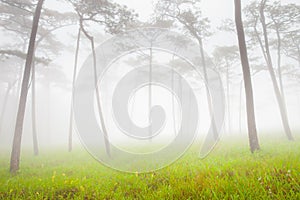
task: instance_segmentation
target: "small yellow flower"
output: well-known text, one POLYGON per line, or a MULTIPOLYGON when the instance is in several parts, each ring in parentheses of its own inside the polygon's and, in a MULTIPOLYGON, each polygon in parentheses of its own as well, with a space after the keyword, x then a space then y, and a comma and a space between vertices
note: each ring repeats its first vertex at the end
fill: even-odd
POLYGON ((85 190, 86 189, 82 186, 80 186, 80 189, 83 193, 85 190))
POLYGON ((138 175, 138 172, 135 172, 136 177, 138 177, 139 173, 138 175))
POLYGON ((52 182, 54 182, 56 175, 56 171, 54 171, 53 174, 52 178, 52 182))

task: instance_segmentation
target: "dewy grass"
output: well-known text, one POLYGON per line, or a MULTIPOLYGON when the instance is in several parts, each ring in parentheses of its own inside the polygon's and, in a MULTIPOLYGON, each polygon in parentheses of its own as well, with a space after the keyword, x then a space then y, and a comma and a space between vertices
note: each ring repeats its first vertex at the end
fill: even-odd
POLYGON ((119 172, 106 167, 94 160, 90 155, 80 148, 71 153, 57 150, 50 152, 46 151, 37 157, 31 156, 29 152, 22 154, 21 169, 17 175, 13 176, 8 173, 9 154, 1 154, 0 161, 0 199, 300 199, 300 142, 277 141, 273 142, 262 140, 262 149, 258 152, 251 154, 246 143, 222 141, 208 157, 202 160, 198 158, 198 147, 192 147, 183 157, 173 164, 161 170, 152 173, 142 174, 137 173, 131 174, 119 172))

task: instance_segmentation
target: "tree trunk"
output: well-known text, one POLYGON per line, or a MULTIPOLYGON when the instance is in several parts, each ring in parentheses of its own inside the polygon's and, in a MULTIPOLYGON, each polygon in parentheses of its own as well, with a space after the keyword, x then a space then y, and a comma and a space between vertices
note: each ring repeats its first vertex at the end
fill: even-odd
POLYGON ((264 39, 265 41, 265 48, 267 59, 267 63, 269 74, 270 74, 273 85, 273 87, 276 97, 277 101, 280 111, 282 121, 286 135, 289 140, 294 140, 289 125, 288 118, 286 110, 284 103, 284 101, 277 82, 273 66, 270 52, 269 45, 267 29, 265 19, 264 12, 265 0, 263 0, 261 3, 260 14, 260 18, 262 26, 264 39))
POLYGON ((152 131, 151 124, 151 120, 150 115, 151 117, 152 100, 152 63, 153 51, 152 47, 150 47, 150 51, 149 64, 149 81, 148 98, 148 108, 149 114, 148 118, 149 128, 149 135, 151 141, 152 131))
POLYGON ((287 109, 285 93, 283 85, 282 75, 281 62, 281 38, 280 33, 278 28, 276 28, 277 42, 278 40, 277 51, 277 56, 278 72, 279 82, 281 94, 284 108, 286 114, 287 116, 287 109))
POLYGON ((47 140, 49 145, 50 144, 52 139, 51 136, 51 122, 50 124, 51 116, 51 86, 51 82, 48 77, 47 81, 46 79, 45 82, 45 94, 44 94, 46 98, 45 99, 44 105, 45 107, 45 112, 44 119, 45 123, 44 128, 44 132, 46 135, 46 142, 47 140))
POLYGON ((32 109, 32 127, 33 145, 34 154, 36 157, 39 153, 38 141, 37 136, 36 119, 36 96, 35 92, 36 88, 35 71, 35 65, 34 60, 32 64, 31 80, 32 84, 31 87, 32 103, 31 107, 32 109))
POLYGON ((250 144, 250 149, 252 153, 255 151, 260 149, 257 133, 255 116, 254 105, 252 86, 250 70, 249 64, 246 44, 245 40, 244 29, 242 20, 241 7, 241 0, 235 0, 235 18, 238 40, 239 44, 240 54, 242 65, 243 74, 246 97, 247 117, 248 129, 249 142, 250 144))
POLYGON ((230 90, 229 75, 229 66, 227 58, 226 60, 226 79, 227 89, 226 87, 227 93, 226 91, 227 95, 227 108, 228 116, 227 114, 228 118, 228 132, 230 135, 231 131, 231 121, 230 117, 231 119, 230 110, 230 90))
POLYGON ((215 139, 218 139, 218 137, 216 125, 214 114, 214 109, 212 104, 212 100, 209 92, 209 88, 207 84, 208 84, 209 80, 208 79, 207 71, 205 58, 203 44, 202 40, 199 36, 197 39, 199 44, 201 57, 203 72, 205 83, 206 94, 207 98, 209 113, 211 118, 213 131, 213 136, 214 134, 215 139))
POLYGON ((242 134, 242 122, 241 124, 242 120, 242 92, 243 86, 243 82, 242 80, 240 84, 239 99, 239 132, 241 136, 242 134))
POLYGON ((278 73, 280 88, 283 100, 285 101, 285 96, 284 91, 282 78, 281 61, 281 38, 280 33, 278 28, 276 28, 277 42, 277 61, 278 73))
POLYGON ((94 40, 92 37, 91 42, 93 54, 94 64, 94 78, 96 90, 96 95, 98 110, 101 125, 104 136, 105 148, 107 155, 110 156, 110 145, 108 140, 108 136, 104 120, 101 103, 100 99, 101 99, 98 85, 97 70, 96 54, 94 40))
POLYGON ((97 63, 95 47, 94 42, 94 38, 88 34, 88 32, 84 29, 83 20, 82 16, 79 15, 80 19, 80 27, 83 32, 87 38, 88 38, 91 43, 91 47, 93 56, 93 64, 94 76, 94 80, 96 96, 96 101, 101 125, 104 136, 104 140, 106 152, 109 157, 110 155, 110 145, 106 128, 102 110, 100 93, 99 92, 98 82, 97 71, 97 63))
POLYGON ((75 83, 77 71, 78 63, 78 58, 80 45, 81 29, 79 28, 76 47, 75 59, 73 73, 72 87, 71 102, 70 114, 69 129, 69 134, 68 147, 68 151, 71 152, 73 147, 73 106, 72 104, 74 95, 75 87, 75 83))
MULTIPOLYGON (((176 126, 176 120, 175 105, 175 98, 173 94, 172 97, 172 109, 173 125, 174 135, 175 137, 177 133, 176 126)), ((171 88, 173 92, 175 90, 174 81, 174 70, 176 69, 173 69, 171 75, 171 86, 173 88, 171 88)), ((174 55, 173 53, 173 59, 171 60, 174 60, 174 55)))
POLYGON ((107 155, 110 156, 110 145, 108 140, 108 136, 104 120, 101 103, 100 99, 101 99, 99 91, 97 75, 96 55, 95 49, 94 42, 94 41, 92 37, 91 42, 93 54, 94 66, 93 64, 94 72, 94 78, 96 90, 96 97, 97 101, 98 111, 100 118, 101 125, 104 136, 105 146, 107 155))
POLYGON ((20 97, 18 110, 16 123, 15 128, 11 157, 10 166, 10 171, 11 173, 15 173, 17 172, 19 168, 20 156, 21 147, 21 143, 23 128, 24 118, 26 105, 28 90, 28 86, 30 75, 31 69, 34 53, 34 49, 35 43, 38 27, 42 6, 44 2, 44 0, 39 0, 36 9, 34 17, 33 22, 30 40, 28 50, 25 67, 23 76, 21 92, 20 97))
POLYGON ((93 55, 93 59, 94 77, 95 85, 96 95, 98 111, 100 119, 100 121, 102 129, 104 135, 104 139, 106 151, 107 155, 110 156, 110 144, 108 138, 108 134, 106 128, 104 119, 103 114, 101 103, 101 99, 98 84, 97 71, 96 54, 95 49, 94 42, 93 38, 90 39, 91 43, 93 55))
POLYGON ((2 129, 5 113, 5 111, 7 106, 9 94, 11 90, 12 86, 9 82, 8 85, 8 87, 6 91, 4 99, 3 104, 1 111, 0 118, 0 134, 2 133, 2 129))

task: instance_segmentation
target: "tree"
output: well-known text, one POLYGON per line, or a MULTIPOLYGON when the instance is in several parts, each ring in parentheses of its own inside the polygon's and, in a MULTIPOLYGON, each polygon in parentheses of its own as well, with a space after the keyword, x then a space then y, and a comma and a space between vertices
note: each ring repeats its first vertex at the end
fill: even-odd
POLYGON ((76 48, 75 55, 75 59, 73 71, 72 89, 71 100, 70 118, 69 125, 69 133, 68 148, 69 152, 71 152, 73 148, 73 108, 72 101, 74 96, 75 88, 75 84, 77 71, 78 63, 78 59, 80 44, 81 33, 81 29, 79 28, 78 32, 76 48))
MULTIPOLYGON (((281 63, 282 57, 282 36, 283 34, 286 38, 288 36, 286 35, 294 32, 293 28, 297 25, 296 24, 300 22, 300 6, 298 6, 294 4, 283 5, 282 6, 280 2, 275 2, 271 4, 273 5, 266 5, 265 11, 267 16, 270 20, 269 29, 274 30, 275 34, 274 45, 277 52, 277 68, 279 85, 281 93, 283 104, 287 113, 285 93, 283 83, 283 77, 282 61, 281 63)), ((289 35, 289 40, 294 40, 293 35, 289 35)), ((299 42, 298 45, 299 47, 299 42)))
POLYGON ((206 90, 209 113, 211 117, 213 132, 214 136, 217 137, 217 132, 214 114, 214 110, 210 96, 208 85, 207 65, 205 55, 203 40, 211 35, 210 28, 210 23, 208 18, 202 16, 200 1, 194 0, 189 1, 181 0, 176 1, 170 0, 162 0, 157 3, 156 7, 157 17, 166 20, 173 20, 184 29, 182 30, 186 32, 191 36, 198 42, 201 62, 203 75, 204 76, 204 80, 206 84, 206 90))
POLYGON ((283 51, 286 56, 293 59, 298 62, 298 66, 300 69, 300 30, 298 29, 299 30, 294 30, 289 32, 285 34, 282 40, 283 51))
MULTIPOLYGON (((40 18, 40 23, 36 41, 35 49, 39 48, 38 55, 34 55, 34 59, 32 63, 31 82, 31 98, 32 102, 31 109, 32 107, 31 116, 34 154, 38 155, 39 151, 38 147, 36 119, 36 81, 36 65, 41 63, 44 67, 49 65, 50 61, 60 52, 62 44, 55 39, 53 32, 61 28, 75 24, 74 23, 74 14, 70 13, 59 13, 55 11, 44 8, 43 10, 43 14, 40 18)), ((31 18, 34 13, 34 9, 35 3, 31 1, 17 0, 19 1, 13 0, 11 1, 1 0, 2 5, 1 10, 2 12, 0 16, 4 18, 1 25, 5 32, 11 32, 15 41, 18 43, 9 48, 11 50, 0 50, 0 54, 11 55, 21 58, 25 60, 26 56, 24 47, 27 45, 31 28, 29 25, 31 18), (23 49, 19 49, 21 45, 23 49)))
POLYGON ((262 26, 265 45, 265 53, 267 60, 266 59, 268 68, 273 84, 273 85, 277 100, 279 106, 283 124, 286 134, 289 140, 294 140, 289 126, 287 112, 284 97, 283 99, 282 90, 281 93, 276 79, 274 70, 270 51, 267 27, 265 16, 265 8, 267 1, 268 0, 262 0, 260 4, 260 10, 259 8, 260 16, 260 21, 262 26))
MULTIPOLYGON (((53 38, 52 40, 51 34, 57 30, 68 26, 72 26, 76 24, 76 17, 77 16, 72 13, 58 13, 55 11, 44 9, 43 15, 41 19, 41 23, 40 27, 43 28, 40 34, 41 34, 39 38, 36 42, 36 49, 43 41, 44 40, 49 40, 52 42, 50 50, 51 49, 52 49, 57 53, 61 50, 56 48, 58 47, 56 46, 61 46, 61 44, 57 44, 53 38)), ((36 122, 36 113, 35 92, 35 81, 36 83, 35 74, 35 66, 33 62, 32 71, 32 88, 31 86, 32 92, 32 125, 33 135, 34 147, 35 155, 38 155, 38 150, 35 150, 38 148, 37 143, 36 122)), ((50 92, 50 82, 48 85, 48 92, 50 92)), ((48 108, 51 106, 48 102, 48 108)), ((44 48, 44 49, 48 49, 50 48, 45 47, 44 48)), ((48 117, 49 115, 49 109, 48 110, 48 117)), ((47 121, 49 124, 49 119, 47 121)))
POLYGON ((16 173, 19 168, 20 156, 21 146, 21 142, 23 129, 24 117, 28 91, 28 87, 31 69, 34 55, 36 37, 42 8, 44 1, 45 0, 39 0, 36 9, 35 14, 33 19, 31 35, 28 50, 25 67, 22 84, 20 99, 16 123, 12 149, 10 165, 10 172, 12 173, 16 173))
POLYGON ((276 1, 271 4, 266 4, 265 10, 266 16, 269 20, 268 26, 271 31, 272 29, 275 33, 274 45, 277 52, 277 61, 279 76, 279 81, 281 81, 280 66, 281 68, 281 53, 283 49, 286 55, 291 58, 298 62, 300 67, 300 49, 299 36, 300 14, 300 6, 295 4, 286 4, 282 5, 280 1, 276 1))
POLYGON ((17 81, 16 79, 14 82, 12 82, 8 81, 7 83, 7 87, 4 98, 3 103, 0 114, 0 136, 2 132, 2 127, 4 119, 6 107, 7 105, 9 96, 11 91, 15 85, 17 81))
POLYGON ((36 155, 36 157, 39 153, 38 140, 37 136, 36 123, 36 93, 35 95, 36 89, 36 81, 35 74, 36 76, 35 67, 34 59, 32 64, 31 81, 31 93, 32 103, 31 107, 32 117, 32 129, 33 143, 34 155, 36 155))
POLYGON ((90 41, 93 58, 93 68, 94 80, 96 95, 96 102, 102 130, 104 135, 104 140, 105 144, 106 152, 109 157, 110 153, 110 149, 106 127, 102 109, 100 93, 98 85, 97 68, 97 62, 96 55, 94 38, 90 32, 87 27, 87 23, 92 23, 105 26, 105 31, 114 34, 124 31, 134 20, 136 16, 129 10, 124 6, 104 0, 98 1, 98 2, 86 0, 70 0, 78 16, 79 24, 80 28, 88 40, 90 41))
MULTIPOLYGON (((13 89, 19 90, 18 83, 21 78, 19 73, 22 69, 19 65, 26 58, 26 54, 18 50, 0 50, 0 54, 2 58, 1 61, 1 75, 2 75, 0 79, 5 83, 7 83, 7 87, 6 92, 1 111, 0 120, 0 133, 3 132, 1 128, 3 124, 4 118, 5 120, 5 115, 9 101, 8 100, 10 95, 15 95, 17 100, 18 92, 14 94, 13 89)), ((45 59, 40 57, 36 57, 36 63, 39 64, 48 65, 49 61, 45 59)), ((35 152, 36 148, 34 148, 35 152)))
POLYGON ((272 59, 271 54, 269 37, 268 28, 268 24, 266 20, 265 13, 267 0, 263 0, 258 4, 255 2, 252 3, 245 8, 248 17, 246 18, 250 21, 247 22, 249 27, 253 29, 251 37, 253 43, 258 42, 260 48, 262 52, 264 60, 265 60, 269 74, 270 75, 274 91, 279 108, 280 113, 282 122, 286 135, 289 140, 293 140, 293 138, 289 124, 288 119, 287 111, 285 103, 285 100, 284 100, 277 81, 272 59), (259 22, 262 25, 260 30, 258 26, 259 22))
POLYGON ((241 0, 236 0, 234 1, 235 5, 235 20, 239 44, 239 48, 242 65, 243 74, 246 97, 247 117, 248 129, 248 135, 249 139, 250 149, 252 153, 255 151, 260 149, 257 133, 255 117, 254 104, 252 86, 250 70, 248 58, 247 48, 246 46, 244 30, 242 18, 241 5, 241 0))
POLYGON ((230 110, 230 83, 233 75, 232 68, 237 61, 237 60, 239 56, 238 51, 238 47, 236 46, 222 46, 220 47, 216 47, 213 53, 214 58, 216 67, 218 71, 222 71, 225 73, 226 81, 227 104, 228 124, 228 130, 229 134, 231 131, 231 122, 230 117, 231 119, 230 110))

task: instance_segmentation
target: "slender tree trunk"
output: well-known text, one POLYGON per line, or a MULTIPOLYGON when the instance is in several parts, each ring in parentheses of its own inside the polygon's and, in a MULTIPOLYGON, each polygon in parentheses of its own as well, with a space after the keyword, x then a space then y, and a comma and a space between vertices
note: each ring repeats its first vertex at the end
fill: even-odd
POLYGON ((214 113, 214 109, 212 104, 212 100, 210 95, 209 88, 207 84, 209 84, 209 82, 207 72, 205 57, 204 52, 203 43, 201 38, 199 36, 197 39, 199 44, 201 57, 203 72, 205 82, 205 86, 207 99, 209 112, 211 119, 213 131, 213 136, 214 134, 215 139, 218 139, 218 137, 216 125, 214 113))
MULTIPOLYGON (((188 127, 190 127, 190 122, 191 114, 190 116, 191 110, 192 109, 193 109, 191 105, 191 98, 192 94, 190 90, 188 96, 189 94, 189 100, 188 104, 189 102, 188 107, 189 114, 188 117, 188 127)), ((190 132, 190 129, 187 130, 190 132)))
MULTIPOLYGON (((132 98, 132 105, 130 113, 130 117, 133 121, 134 117, 134 107, 136 99, 135 95, 133 95, 132 98)), ((132 132, 133 125, 131 125, 130 128, 130 132, 132 132)), ((133 82, 133 87, 135 85, 135 81, 134 83, 135 79, 133 82)))
POLYGON ((46 108, 45 109, 45 127, 46 138, 48 142, 49 145, 50 143, 52 138, 51 135, 51 122, 50 124, 51 118, 51 83, 49 79, 45 81, 47 82, 46 83, 45 96, 46 96, 45 105, 46 108))
MULTIPOLYGON (((19 102, 20 95, 22 84, 23 68, 21 65, 20 68, 18 72, 18 80, 16 90, 16 94, 15 92, 16 96, 16 104, 20 103, 19 102)), ((17 105, 16 108, 14 111, 16 114, 17 110, 17 105)))
POLYGON ((149 114, 148 118, 149 128, 149 135, 151 141, 152 130, 151 125, 151 119, 150 117, 152 105, 152 70, 153 70, 152 68, 153 51, 152 47, 150 47, 150 51, 149 64, 149 81, 148 98, 148 108, 149 114))
POLYGON ((100 119, 100 121, 102 129, 104 135, 104 139, 106 151, 107 155, 110 156, 110 144, 108 139, 108 135, 104 119, 101 103, 101 98, 98 85, 97 70, 96 54, 95 49, 94 40, 95 39, 91 38, 91 43, 93 55, 93 59, 94 77, 95 85, 96 95, 98 111, 100 119))
POLYGON ((25 67, 23 77, 20 99, 15 128, 12 151, 11 155, 10 168, 10 172, 12 173, 16 173, 19 168, 20 156, 21 147, 21 143, 23 128, 24 119, 27 97, 28 91, 28 87, 30 75, 32 63, 34 55, 35 43, 38 27, 41 12, 43 3, 44 3, 44 0, 39 0, 36 9, 34 17, 33 22, 30 40, 28 50, 25 67))
POLYGON ((241 126, 242 118, 242 92, 243 86, 243 82, 242 80, 240 84, 239 99, 239 131, 241 136, 242 134, 242 124, 241 126))
POLYGON ((96 96, 96 100, 99 116, 102 129, 104 136, 104 140, 106 152, 109 157, 110 155, 110 143, 109 143, 107 130, 105 124, 101 103, 101 99, 98 85, 97 68, 97 64, 96 53, 95 49, 94 38, 88 34, 88 33, 84 28, 82 16, 78 16, 80 17, 80 27, 83 32, 85 35, 89 40, 91 44, 91 46, 93 57, 93 64, 94 76, 94 80, 96 96))
POLYGON ((32 103, 31 107, 32 109, 32 113, 31 111, 32 117, 32 127, 33 145, 34 154, 36 157, 39 153, 38 141, 37 136, 36 119, 36 93, 35 95, 36 90, 36 86, 35 71, 35 64, 33 60, 32 66, 31 79, 32 83, 31 87, 32 103))
POLYGON ((178 17, 177 16, 173 17, 175 16, 172 17, 176 19, 181 23, 189 30, 191 35, 194 36, 197 41, 198 41, 201 58, 202 66, 204 78, 205 83, 206 93, 208 104, 209 113, 211 118, 213 135, 215 139, 219 139, 219 137, 217 132, 216 121, 215 123, 214 109, 212 103, 211 97, 209 92, 209 88, 208 86, 209 82, 207 74, 207 71, 205 57, 203 43, 201 35, 201 32, 200 34, 198 33, 186 23, 178 17))
POLYGON ((288 120, 288 118, 285 106, 284 104, 285 104, 277 82, 273 66, 270 52, 269 45, 268 35, 267 30, 264 13, 265 0, 263 0, 261 3, 260 14, 260 18, 262 26, 264 39, 265 41, 265 48, 267 59, 267 63, 269 74, 270 74, 273 85, 273 87, 276 97, 277 101, 280 111, 282 121, 286 135, 289 140, 294 140, 293 136, 292 135, 288 120))
POLYGON ((280 33, 278 28, 276 28, 277 42, 278 40, 277 51, 277 62, 279 82, 280 89, 283 103, 284 109, 287 116, 287 109, 285 93, 283 83, 282 75, 281 60, 281 38, 280 33))
POLYGON ((178 79, 179 85, 179 95, 180 93, 179 97, 179 101, 182 102, 183 91, 182 84, 182 79, 180 75, 179 77, 179 81, 178 79))
POLYGON ((69 129, 69 134, 68 147, 68 151, 71 152, 73 147, 73 105, 72 105, 75 89, 75 83, 77 71, 78 63, 78 58, 80 45, 81 29, 79 28, 76 47, 75 59, 73 73, 72 87, 71 102, 70 114, 69 129))
POLYGON ((70 115, 69 128, 68 143, 68 152, 72 152, 73 148, 73 112, 72 103, 72 99, 71 101, 70 115))
POLYGON ((2 108, 1 110, 0 119, 0 136, 2 132, 2 129, 4 118, 7 105, 8 101, 8 99, 12 86, 9 82, 8 85, 5 95, 2 108))
MULTIPOLYGON (((176 126, 176 120, 175 105, 175 98, 173 94, 172 97, 172 109, 173 125, 174 135, 175 137, 177 133, 176 126)), ((171 88, 173 92, 175 90, 174 85, 174 70, 173 68, 171 75, 171 86, 173 88, 171 88)), ((174 60, 174 56, 173 54, 173 59, 171 60, 174 60)))
POLYGON ((282 78, 281 60, 281 38, 278 28, 276 28, 277 42, 277 61, 278 73, 280 88, 283 100, 285 101, 285 97, 282 78))
POLYGON ((247 117, 248 128, 248 132, 250 147, 250 149, 252 153, 255 151, 260 149, 257 133, 255 116, 254 105, 252 86, 250 70, 249 64, 246 44, 245 40, 244 29, 242 20, 241 7, 241 0, 235 0, 235 18, 237 33, 239 44, 240 54, 242 65, 243 74, 246 97, 247 117))
POLYGON ((230 90, 229 75, 229 65, 227 59, 226 60, 226 68, 227 66, 226 73, 226 79, 227 89, 226 87, 227 93, 227 108, 228 116, 227 114, 228 118, 228 132, 230 135, 231 131, 231 122, 230 107, 230 90))

